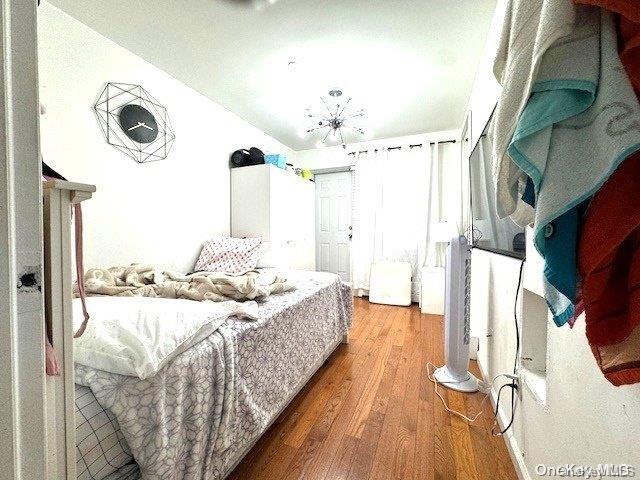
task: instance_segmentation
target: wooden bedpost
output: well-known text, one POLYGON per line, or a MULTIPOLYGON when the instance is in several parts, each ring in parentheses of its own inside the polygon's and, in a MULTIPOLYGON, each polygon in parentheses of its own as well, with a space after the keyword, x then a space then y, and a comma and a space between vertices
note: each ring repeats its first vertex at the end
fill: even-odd
POLYGON ((46 413, 47 479, 76 479, 75 438, 75 395, 73 349, 73 338, 74 332, 72 311, 74 251, 72 238, 71 217, 72 205, 89 199, 96 190, 95 186, 57 180, 43 182, 44 211, 43 209, 45 291, 45 317, 52 344, 60 365, 61 375, 57 377, 48 376, 46 380, 45 397, 46 413))

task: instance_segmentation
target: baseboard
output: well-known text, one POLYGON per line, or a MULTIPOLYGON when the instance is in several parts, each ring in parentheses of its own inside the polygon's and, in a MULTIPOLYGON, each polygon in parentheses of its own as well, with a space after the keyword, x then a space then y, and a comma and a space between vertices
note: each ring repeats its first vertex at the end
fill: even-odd
MULTIPOLYGON (((517 474, 520 480, 533 480, 526 466, 522 452, 517 443, 517 442, 511 430, 503 435, 504 440, 508 451, 517 474)), ((510 419, 507 413, 501 406, 498 406, 498 413, 497 417, 499 429, 504 429, 510 419)), ((496 405, 497 397, 497 390, 492 387, 490 395, 492 405, 496 405)), ((489 378, 483 368, 480 361, 477 361, 478 367, 483 378, 485 379, 489 378)))

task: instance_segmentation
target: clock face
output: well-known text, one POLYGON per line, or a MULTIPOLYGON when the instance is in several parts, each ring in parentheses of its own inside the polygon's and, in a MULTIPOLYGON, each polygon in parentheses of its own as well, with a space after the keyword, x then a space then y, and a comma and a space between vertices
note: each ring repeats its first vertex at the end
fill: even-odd
POLYGON ((142 106, 134 104, 127 104, 120 110, 119 117, 119 122, 122 129, 127 136, 136 142, 141 143, 151 143, 157 138, 158 132, 158 125, 155 118, 151 112, 142 106))

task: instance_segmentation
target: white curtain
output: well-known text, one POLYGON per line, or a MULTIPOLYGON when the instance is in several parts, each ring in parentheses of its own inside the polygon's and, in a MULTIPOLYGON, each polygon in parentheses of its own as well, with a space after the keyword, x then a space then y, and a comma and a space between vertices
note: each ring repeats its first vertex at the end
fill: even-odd
POLYGON ((434 266, 440 262, 433 226, 444 221, 446 209, 443 193, 444 189, 438 144, 420 146, 407 146, 391 149, 383 148, 357 153, 355 161, 354 217, 354 235, 352 247, 353 280, 354 288, 358 294, 367 294, 369 287, 369 274, 372 263, 383 260, 411 262, 413 268, 412 289, 414 302, 419 299, 421 266, 434 266))

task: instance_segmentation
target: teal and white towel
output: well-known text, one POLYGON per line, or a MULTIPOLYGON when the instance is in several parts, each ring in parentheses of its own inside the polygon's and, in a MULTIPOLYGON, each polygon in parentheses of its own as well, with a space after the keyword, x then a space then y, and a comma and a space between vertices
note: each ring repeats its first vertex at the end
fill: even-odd
POLYGON ((568 37, 574 32, 577 21, 577 11, 572 0, 507 0, 497 52, 493 67, 494 75, 502 87, 501 94, 497 104, 494 116, 493 145, 493 173, 496 186, 496 205, 498 216, 503 217, 512 215, 517 209, 517 200, 524 186, 522 174, 508 156, 507 150, 517 126, 521 114, 529 98, 538 72, 546 52, 560 40, 568 37))
MULTIPOLYGON (((520 118, 508 152, 516 166, 532 180, 535 192, 534 244, 545 260, 545 296, 557 324, 563 325, 574 313, 576 270, 575 256, 579 211, 626 157, 640 148, 640 106, 617 53, 616 33, 612 14, 593 7, 575 6, 577 17, 576 29, 571 35, 558 41, 545 53, 528 102, 520 118)), ((516 202, 523 202, 518 195, 516 202)))

